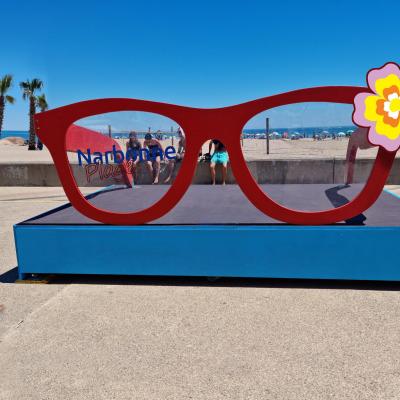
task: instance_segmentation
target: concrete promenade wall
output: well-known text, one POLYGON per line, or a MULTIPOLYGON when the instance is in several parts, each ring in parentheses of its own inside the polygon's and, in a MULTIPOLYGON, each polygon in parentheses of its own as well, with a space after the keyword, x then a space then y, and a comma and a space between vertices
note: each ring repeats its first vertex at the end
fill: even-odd
MULTIPOLYGON (((299 160, 292 159, 288 160, 264 160, 248 161, 248 167, 259 183, 342 183, 345 169, 345 161, 336 159, 303 159, 299 160)), ((61 186, 53 163, 40 162, 19 163, 0 163, 0 186, 61 186)), ((372 167, 374 160, 370 159, 361 159, 356 162, 355 173, 355 182, 364 182, 372 167)), ((210 184, 209 164, 199 162, 194 179, 194 184, 210 184)), ((400 184, 400 159, 396 159, 390 175, 387 184, 400 184)), ((87 184, 82 168, 77 165, 72 165, 79 179, 80 186, 104 186, 104 182, 93 183, 87 184)), ((139 183, 145 184, 150 182, 150 177, 147 170, 142 166, 138 170, 139 183)), ((236 183, 230 169, 228 173, 228 183, 236 183)), ((162 166, 161 181, 166 177, 167 171, 162 166)), ((217 165, 217 178, 220 178, 220 172, 217 165)))

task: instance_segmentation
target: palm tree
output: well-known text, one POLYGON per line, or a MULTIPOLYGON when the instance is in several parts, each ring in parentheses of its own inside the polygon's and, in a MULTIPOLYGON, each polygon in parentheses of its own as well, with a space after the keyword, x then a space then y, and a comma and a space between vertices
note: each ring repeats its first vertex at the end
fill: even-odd
POLYGON ((35 140, 34 121, 34 115, 36 111, 36 92, 41 90, 43 87, 43 83, 40 79, 34 78, 35 79, 25 81, 20 83, 20 87, 23 92, 23 99, 25 100, 29 99, 29 115, 30 119, 29 130, 29 141, 28 150, 35 150, 36 148, 35 140))
MULTIPOLYGON (((45 94, 44 94, 37 96, 37 105, 39 108, 41 112, 45 112, 48 108, 48 105, 47 100, 45 94)), ((43 145, 39 137, 38 136, 38 140, 37 147, 40 151, 41 150, 43 149, 43 145)))
POLYGON ((14 104, 15 100, 13 96, 7 95, 7 93, 11 87, 12 85, 12 79, 13 81, 12 75, 4 75, 0 80, 0 139, 1 137, 2 128, 3 124, 5 107, 6 103, 14 104))

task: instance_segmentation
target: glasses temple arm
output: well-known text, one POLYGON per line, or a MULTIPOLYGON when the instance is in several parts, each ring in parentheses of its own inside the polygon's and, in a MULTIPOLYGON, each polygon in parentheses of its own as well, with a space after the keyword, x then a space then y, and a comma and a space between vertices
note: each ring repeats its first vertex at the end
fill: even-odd
POLYGON ((344 180, 346 185, 353 183, 354 177, 354 170, 357 153, 358 149, 366 149, 375 147, 369 143, 368 138, 368 130, 365 128, 358 128, 350 137, 348 144, 346 157, 345 168, 345 173, 344 180))

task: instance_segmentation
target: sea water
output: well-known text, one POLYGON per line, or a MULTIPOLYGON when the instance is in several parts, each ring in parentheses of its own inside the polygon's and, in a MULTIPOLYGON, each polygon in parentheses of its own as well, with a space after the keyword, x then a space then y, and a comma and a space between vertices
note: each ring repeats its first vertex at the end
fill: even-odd
MULTIPOLYGON (((317 127, 293 128, 270 128, 269 133, 277 132, 281 136, 286 134, 289 138, 293 135, 297 135, 307 138, 311 138, 315 135, 323 135, 328 137, 342 133, 349 135, 356 130, 356 126, 347 126, 317 127)), ((29 131, 21 131, 5 130, 1 132, 1 138, 14 137, 20 137, 27 140, 29 136, 29 131)), ((266 134, 265 128, 260 128, 256 129, 243 129, 243 136, 249 138, 258 138, 258 137, 266 134)), ((113 132, 111 136, 123 139, 128 139, 129 136, 129 132, 113 132)), ((173 136, 177 135, 169 132, 162 132, 162 136, 165 138, 173 136)), ((138 133, 137 136, 141 139, 145 137, 145 133, 138 133)), ((151 132, 154 136, 155 132, 151 132)))
POLYGON ((1 139, 9 137, 20 137, 24 139, 28 139, 29 135, 29 132, 27 131, 17 131, 9 130, 5 130, 1 132, 1 139))

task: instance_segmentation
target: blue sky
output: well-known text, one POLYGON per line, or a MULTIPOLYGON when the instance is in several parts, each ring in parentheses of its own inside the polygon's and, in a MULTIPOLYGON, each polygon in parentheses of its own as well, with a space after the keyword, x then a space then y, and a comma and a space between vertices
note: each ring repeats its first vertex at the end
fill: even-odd
POLYGON ((40 2, 8 1, 2 5, 2 41, 0 53, 0 74, 12 73, 17 81, 11 93, 17 97, 17 104, 7 108, 4 129, 26 129, 28 105, 22 101, 17 83, 27 78, 39 77, 43 80, 51 108, 86 99, 106 97, 133 97, 201 107, 214 107, 233 104, 297 88, 324 85, 364 85, 367 70, 390 61, 400 62, 399 2, 386 6, 381 2, 352 1, 319 2, 216 1, 187 2, 179 1, 70 1, 62 3, 44 0, 40 2))
MULTIPOLYGON (((353 106, 349 104, 321 103, 301 103, 282 106, 267 110, 257 115, 247 122, 245 129, 265 128, 265 118, 268 117, 271 129, 285 128, 292 130, 310 127, 327 127, 336 126, 347 127, 353 125, 352 118, 353 106)), ((127 133, 132 130, 140 132, 147 132, 149 127, 153 131, 160 130, 167 133, 171 130, 177 134, 178 123, 166 117, 152 113, 129 111, 122 111, 91 116, 77 121, 76 124, 103 133, 108 133, 109 125, 114 133, 127 133)))

